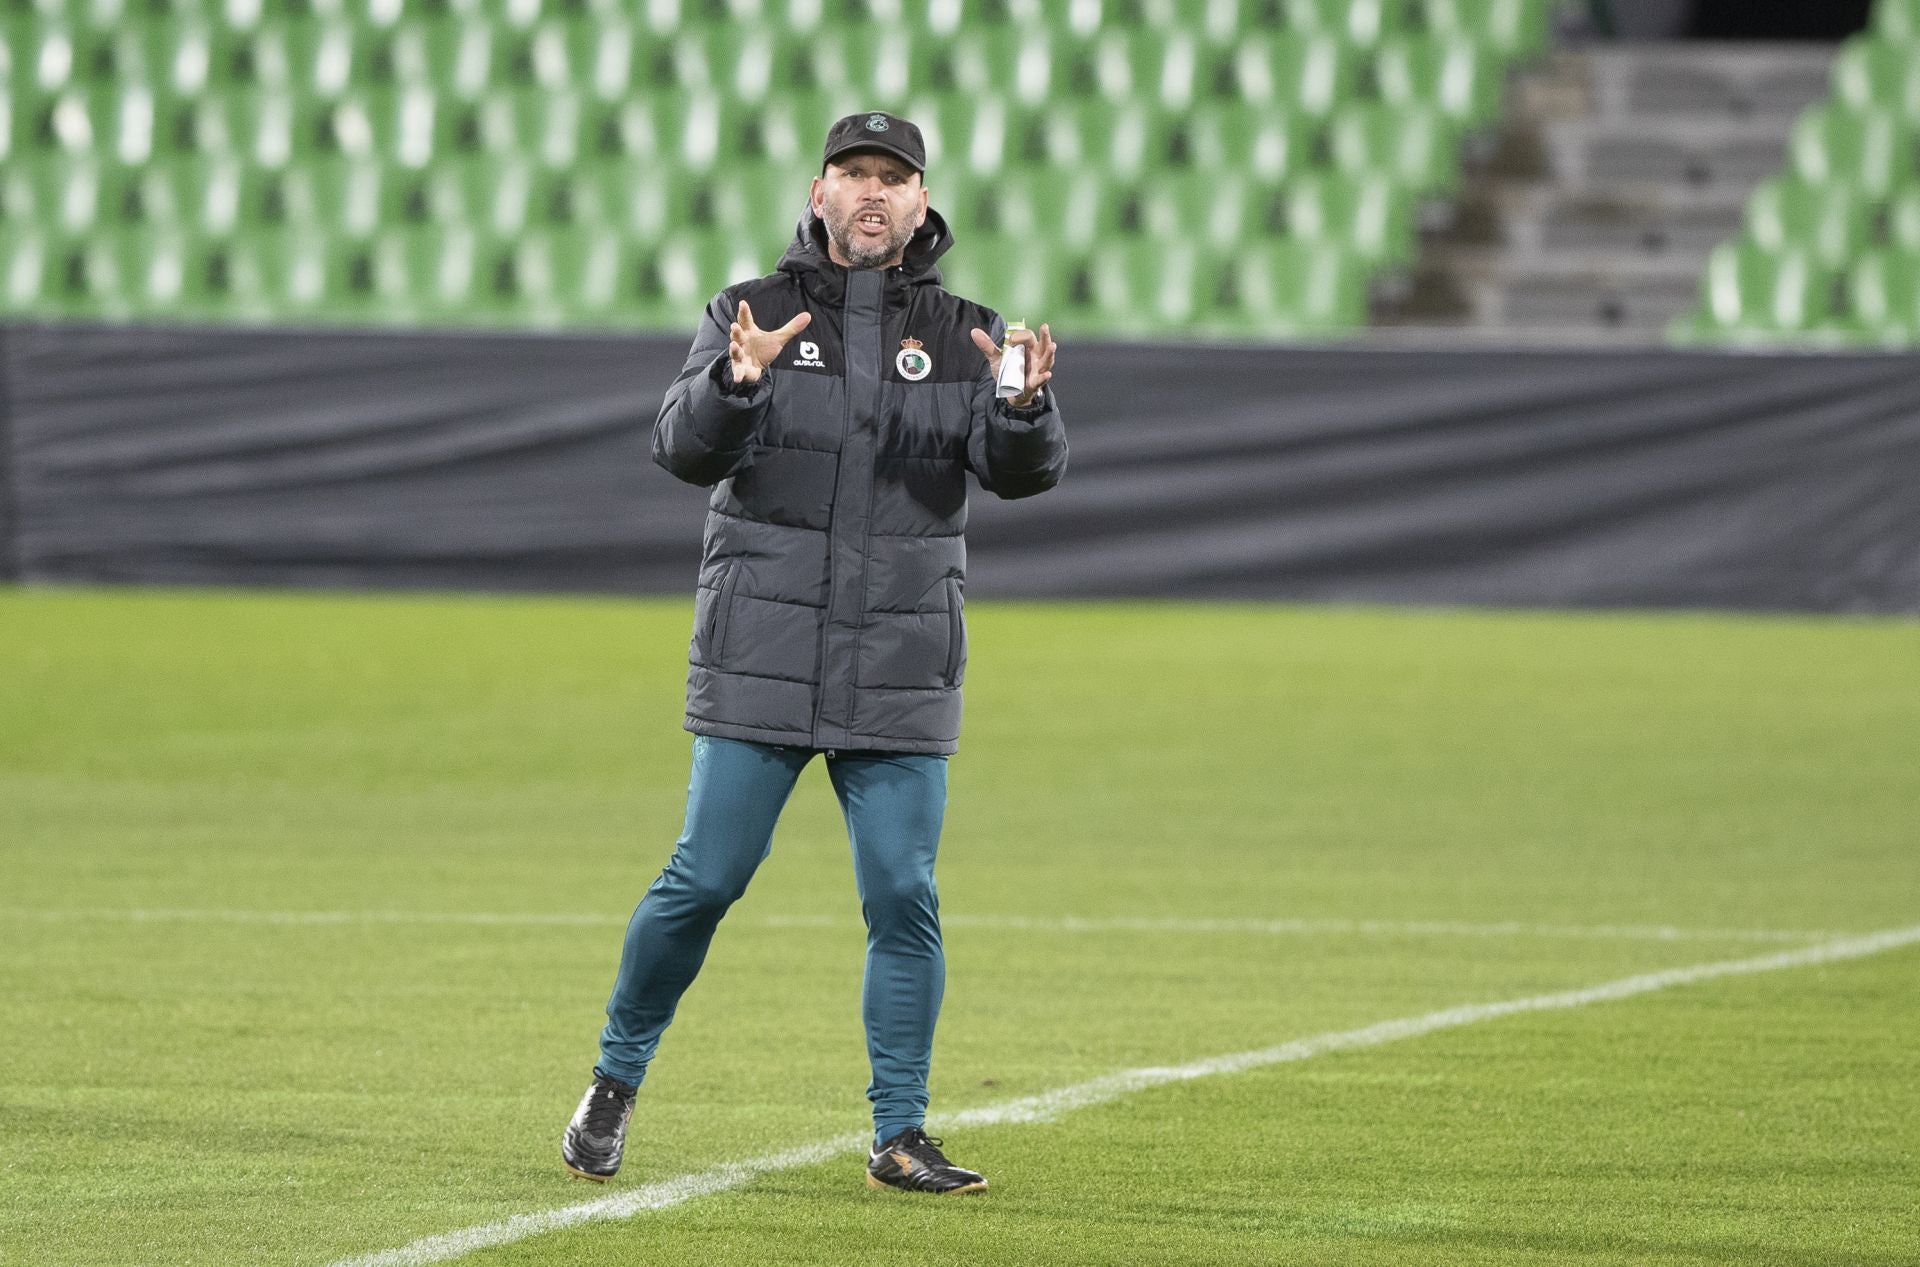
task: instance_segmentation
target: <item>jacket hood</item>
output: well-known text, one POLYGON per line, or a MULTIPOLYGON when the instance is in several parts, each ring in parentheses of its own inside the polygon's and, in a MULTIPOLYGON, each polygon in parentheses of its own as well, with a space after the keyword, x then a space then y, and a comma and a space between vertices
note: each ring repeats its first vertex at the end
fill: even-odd
MULTIPOLYGON (((832 294, 843 293, 848 268, 831 260, 825 224, 814 212, 809 201, 799 218, 793 239, 778 263, 778 271, 809 276, 832 294)), ((902 265, 890 270, 906 285, 937 284, 941 278, 934 263, 953 246, 952 234, 943 216, 930 205, 925 219, 909 240, 904 252, 902 265)))

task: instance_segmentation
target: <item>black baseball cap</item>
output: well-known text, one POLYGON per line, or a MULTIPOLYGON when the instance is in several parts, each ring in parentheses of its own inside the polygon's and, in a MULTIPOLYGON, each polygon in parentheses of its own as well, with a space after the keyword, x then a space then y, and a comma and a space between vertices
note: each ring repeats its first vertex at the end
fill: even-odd
POLYGON ((919 127, 904 119, 882 111, 869 111, 846 116, 832 126, 827 136, 823 154, 823 167, 842 155, 857 150, 880 150, 896 156, 907 163, 917 172, 924 173, 926 165, 924 142, 919 127))

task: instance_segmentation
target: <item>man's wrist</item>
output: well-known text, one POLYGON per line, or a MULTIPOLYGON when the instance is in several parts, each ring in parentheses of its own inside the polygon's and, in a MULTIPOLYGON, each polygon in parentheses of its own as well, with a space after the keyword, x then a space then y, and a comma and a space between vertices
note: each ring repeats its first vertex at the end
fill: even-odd
POLYGON ((763 368, 758 378, 750 380, 738 380, 734 374, 731 358, 722 355, 712 374, 715 386, 721 395, 744 399, 751 398, 760 388, 760 384, 765 380, 766 372, 763 368))

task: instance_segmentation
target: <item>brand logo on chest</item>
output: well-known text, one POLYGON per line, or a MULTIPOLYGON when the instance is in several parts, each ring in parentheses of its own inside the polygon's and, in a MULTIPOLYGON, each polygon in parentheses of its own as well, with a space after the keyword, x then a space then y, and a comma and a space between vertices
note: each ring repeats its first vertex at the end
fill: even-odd
POLYGON ((821 357, 821 350, 818 344, 810 341, 802 341, 798 346, 798 356, 790 364, 797 367, 825 368, 825 364, 821 357))

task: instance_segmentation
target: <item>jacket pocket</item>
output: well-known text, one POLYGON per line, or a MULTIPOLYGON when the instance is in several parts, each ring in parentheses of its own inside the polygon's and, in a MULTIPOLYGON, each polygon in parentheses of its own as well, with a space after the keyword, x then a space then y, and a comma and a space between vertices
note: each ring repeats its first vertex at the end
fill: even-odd
POLYGON ((726 640, 735 587, 740 569, 738 560, 729 560, 713 600, 706 642, 708 653, 706 658, 709 665, 717 667, 724 662, 726 640))
POLYGON ((946 582, 948 603, 948 649, 944 680, 947 687, 957 687, 962 681, 966 659, 966 638, 961 581, 950 577, 946 582))

